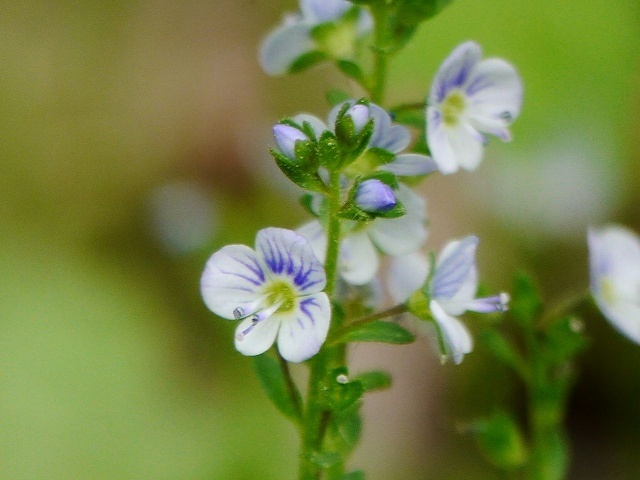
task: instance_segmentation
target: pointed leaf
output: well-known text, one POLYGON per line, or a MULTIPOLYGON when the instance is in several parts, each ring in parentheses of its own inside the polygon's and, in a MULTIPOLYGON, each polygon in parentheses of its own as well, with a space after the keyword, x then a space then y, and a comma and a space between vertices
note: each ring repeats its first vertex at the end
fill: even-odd
POLYGON ((382 371, 369 371, 357 375, 353 380, 361 383, 365 391, 371 391, 387 389, 391 386, 392 380, 390 374, 386 372, 382 371))
POLYGON ((505 412, 497 412, 487 419, 477 421, 472 424, 472 429, 475 434, 476 440, 480 449, 488 460, 497 467, 507 470, 517 468, 522 466, 526 460, 527 456, 524 437, 517 423, 513 417, 505 412))
POLYGON ((347 60, 340 60, 336 62, 339 69, 348 77, 356 81, 362 85, 365 83, 365 76, 362 70, 359 65, 354 62, 347 60))
POLYGON ((293 392, 291 392, 287 381, 277 360, 267 354, 264 354, 253 357, 255 371, 267 395, 278 409, 286 416, 296 421, 300 421, 299 405, 301 405, 301 397, 297 389, 293 385, 293 392))
POLYGON ((415 336, 404 328, 397 324, 384 321, 375 321, 366 324, 346 329, 344 333, 338 338, 337 343, 356 342, 378 342, 394 344, 406 344, 414 341, 415 336))

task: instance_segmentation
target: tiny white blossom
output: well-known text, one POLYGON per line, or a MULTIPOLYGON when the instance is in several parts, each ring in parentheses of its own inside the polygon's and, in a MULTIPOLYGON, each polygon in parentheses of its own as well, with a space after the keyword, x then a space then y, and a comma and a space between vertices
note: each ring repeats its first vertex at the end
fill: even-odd
POLYGON ((456 48, 438 70, 430 91, 426 113, 427 127, 427 140, 433 159, 442 173, 447 174, 455 172, 460 168, 471 171, 477 168, 482 158, 486 134, 492 134, 504 141, 510 141, 509 124, 519 115, 523 91, 521 79, 512 65, 500 59, 493 58, 481 60, 481 48, 475 42, 466 42, 456 48))
POLYGON ((265 38, 260 50, 260 63, 264 71, 270 75, 279 75, 287 73, 294 62, 302 56, 314 52, 323 53, 335 58, 350 58, 353 54, 353 44, 354 40, 370 31, 373 25, 371 17, 366 10, 361 9, 358 20, 354 25, 341 25, 330 37, 319 43, 310 33, 316 26, 327 23, 339 22, 354 5, 346 0, 300 0, 300 13, 288 14, 280 26, 275 29, 265 38))
POLYGON ((331 311, 329 297, 323 292, 326 282, 324 269, 305 238, 293 231, 276 228, 269 228, 258 231, 254 250, 244 245, 228 245, 216 252, 209 258, 201 278, 201 293, 205 303, 210 310, 223 318, 241 320, 236 330, 235 345, 237 350, 244 355, 258 355, 268 350, 277 338, 278 349, 283 358, 292 362, 301 362, 315 355, 319 350, 326 338, 330 323, 331 311))
POLYGON ((590 258, 590 284, 591 292, 598 306, 604 315, 617 330, 636 343, 640 345, 640 239, 634 232, 619 226, 609 226, 599 229, 589 229, 588 234, 588 242, 590 258))
MULTIPOLYGON (((509 300, 508 294, 504 293, 490 297, 476 298, 478 283, 478 274, 475 259, 478 237, 470 236, 460 240, 452 241, 446 244, 437 259, 434 272, 429 281, 428 290, 430 301, 428 306, 441 334, 447 356, 457 364, 461 363, 464 355, 472 351, 473 342, 467 327, 456 317, 468 311, 486 313, 506 311, 509 300)), ((389 291, 396 302, 405 302, 412 293, 422 287, 429 276, 429 265, 425 257, 417 252, 392 260, 389 276, 390 280, 389 291)))
MULTIPOLYGON (((379 268, 379 255, 377 250, 392 256, 403 255, 415 251, 425 244, 428 233, 426 222, 426 214, 425 201, 405 185, 401 184, 395 193, 398 200, 404 205, 406 212, 401 218, 377 218, 368 222, 345 222, 345 235, 341 242, 338 266, 339 272, 345 281, 353 285, 365 285, 373 280, 379 268)), ((297 231, 308 239, 317 256, 324 262, 326 256, 327 242, 326 235, 319 221, 312 221, 300 227, 297 231)))

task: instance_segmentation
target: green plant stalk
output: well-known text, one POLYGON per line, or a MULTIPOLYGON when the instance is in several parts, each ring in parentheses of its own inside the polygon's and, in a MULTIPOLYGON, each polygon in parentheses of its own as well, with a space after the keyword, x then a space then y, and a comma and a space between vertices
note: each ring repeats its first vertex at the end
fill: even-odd
MULTIPOLYGON (((322 407, 321 389, 328 372, 344 358, 344 348, 328 348, 324 346, 317 355, 310 360, 310 374, 307 397, 307 408, 304 416, 301 443, 301 450, 299 476, 299 480, 316 480, 320 478, 321 470, 312 460, 313 453, 320 452, 330 419, 330 412, 322 407)), ((325 291, 329 298, 333 300, 338 269, 338 260, 341 231, 341 226, 338 214, 341 202, 340 171, 331 171, 329 175, 328 202, 327 251, 325 263, 325 269, 327 280, 325 291)), ((335 321, 335 316, 332 320, 332 328, 336 328, 335 321)))
POLYGON ((371 11, 374 22, 374 41, 373 50, 374 60, 372 76, 369 91, 371 101, 379 105, 383 103, 386 89, 388 66, 388 41, 389 37, 388 26, 388 8, 385 2, 378 2, 371 5, 371 11))

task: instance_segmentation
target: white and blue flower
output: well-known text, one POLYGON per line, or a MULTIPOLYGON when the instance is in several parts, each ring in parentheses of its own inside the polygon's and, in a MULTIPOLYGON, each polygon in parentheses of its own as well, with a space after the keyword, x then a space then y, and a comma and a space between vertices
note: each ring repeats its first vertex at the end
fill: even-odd
POLYGON ((324 269, 305 238, 289 229, 269 228, 258 231, 254 250, 244 245, 227 245, 209 257, 201 278, 201 293, 205 303, 210 310, 223 318, 241 320, 236 330, 235 348, 244 355, 258 355, 268 350, 277 338, 278 350, 283 358, 292 362, 303 362, 318 352, 326 338, 330 323, 331 313, 330 301, 323 291, 326 281, 324 269))
POLYGON ((270 75, 279 75, 287 73, 297 59, 303 56, 314 52, 334 58, 351 58, 354 54, 354 45, 357 38, 362 36, 370 31, 373 25, 371 17, 366 10, 360 9, 356 22, 342 21, 354 5, 346 0, 300 0, 300 13, 288 14, 282 24, 274 30, 265 38, 260 51, 260 63, 264 71, 270 75), (316 26, 334 23, 336 28, 325 33, 325 38, 319 39, 312 36, 312 31, 316 26))
POLYGON ((396 302, 405 302, 412 293, 420 289, 428 279, 429 308, 440 334, 446 357, 450 358, 458 365, 466 354, 471 353, 473 346, 472 338, 467 328, 457 317, 468 311, 483 313, 502 312, 507 310, 509 296, 505 293, 490 297, 476 298, 478 286, 478 274, 475 259, 475 254, 479 239, 473 235, 460 240, 452 241, 446 244, 437 259, 433 274, 429 277, 429 264, 424 255, 417 253, 400 257, 393 260, 389 272, 389 290, 392 297, 396 302))
POLYGON ((460 168, 471 171, 476 169, 481 161, 487 134, 494 135, 504 141, 510 141, 509 124, 519 115, 522 102, 523 89, 521 79, 512 65, 501 59, 492 58, 483 60, 480 46, 473 42, 466 42, 456 48, 438 70, 430 91, 426 113, 427 127, 427 141, 433 158, 442 174, 454 173, 460 168))
POLYGON ((617 330, 636 343, 640 345, 640 238, 630 230, 619 226, 609 226, 601 229, 589 229, 588 234, 588 243, 590 259, 590 286, 591 292, 598 306, 604 315, 617 330))
MULTIPOLYGON (((338 269, 341 276, 347 283, 354 285, 365 285, 373 280, 379 268, 379 259, 378 250, 392 256, 404 255, 415 251, 424 245, 428 236, 425 201, 405 185, 400 184, 395 196, 404 206, 407 212, 400 218, 376 218, 367 222, 344 222, 344 236, 341 242, 338 261, 338 269)), ((327 248, 327 239, 321 223, 316 220, 303 225, 297 231, 308 239, 316 255, 324 262, 327 248)))

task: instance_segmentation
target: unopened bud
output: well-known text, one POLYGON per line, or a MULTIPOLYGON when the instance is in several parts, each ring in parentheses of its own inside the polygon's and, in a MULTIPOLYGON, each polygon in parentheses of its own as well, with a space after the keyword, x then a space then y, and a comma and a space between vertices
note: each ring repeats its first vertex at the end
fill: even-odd
POLYGON ((291 159, 296 159, 295 148, 297 141, 306 141, 310 139, 299 129, 285 124, 278 124, 273 127, 273 132, 276 144, 283 155, 291 159))
POLYGON ((384 213, 391 210, 395 207, 397 202, 396 197, 391 187, 385 183, 377 179, 371 179, 364 181, 358 185, 355 195, 355 202, 358 207, 366 212, 375 213, 384 213))

